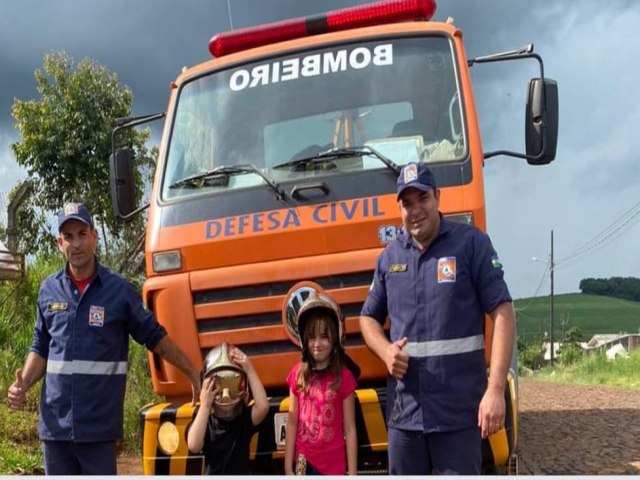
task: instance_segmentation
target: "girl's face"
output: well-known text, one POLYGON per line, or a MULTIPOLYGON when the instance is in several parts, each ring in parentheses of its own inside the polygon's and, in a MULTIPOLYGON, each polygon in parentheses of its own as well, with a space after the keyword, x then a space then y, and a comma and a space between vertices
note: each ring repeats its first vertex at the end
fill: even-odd
POLYGON ((309 320, 307 342, 307 347, 310 354, 313 359, 317 369, 321 369, 328 366, 333 347, 333 343, 329 325, 330 319, 323 317, 314 317, 309 320))

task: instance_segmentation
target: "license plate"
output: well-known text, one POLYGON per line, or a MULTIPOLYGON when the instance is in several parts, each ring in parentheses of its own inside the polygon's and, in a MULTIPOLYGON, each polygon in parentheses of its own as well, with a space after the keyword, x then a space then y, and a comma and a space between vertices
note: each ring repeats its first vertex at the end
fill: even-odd
POLYGON ((277 449, 285 449, 286 431, 286 427, 288 416, 288 412, 280 412, 274 414, 274 425, 275 441, 277 449))

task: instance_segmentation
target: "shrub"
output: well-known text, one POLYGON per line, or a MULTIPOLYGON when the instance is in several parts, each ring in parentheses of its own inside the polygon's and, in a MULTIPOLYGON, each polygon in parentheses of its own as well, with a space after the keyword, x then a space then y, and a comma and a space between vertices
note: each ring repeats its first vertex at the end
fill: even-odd
POLYGON ((536 343, 532 343, 527 345, 522 349, 519 350, 518 355, 518 362, 520 366, 528 368, 534 370, 539 369, 543 365, 544 359, 544 353, 542 345, 536 343))
POLYGON ((567 344, 562 346, 559 352, 558 359, 561 365, 566 366, 572 365, 582 359, 583 355, 582 350, 579 345, 573 344, 567 344))

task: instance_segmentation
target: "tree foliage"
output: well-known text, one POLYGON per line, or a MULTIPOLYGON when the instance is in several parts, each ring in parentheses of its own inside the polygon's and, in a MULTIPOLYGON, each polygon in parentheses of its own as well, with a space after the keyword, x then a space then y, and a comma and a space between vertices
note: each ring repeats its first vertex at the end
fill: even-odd
MULTIPOLYGON (((111 133, 117 117, 131 116, 132 91, 119 83, 118 76, 90 59, 84 59, 77 64, 65 52, 52 52, 44 56, 43 68, 35 72, 36 85, 40 98, 36 100, 14 100, 12 114, 22 138, 10 146, 18 164, 26 168, 33 186, 33 194, 18 213, 17 225, 22 232, 20 250, 32 253, 40 250, 42 245, 52 245, 51 233, 42 226, 46 217, 51 218, 67 201, 84 201, 94 215, 97 227, 120 246, 130 243, 124 236, 138 236, 142 228, 142 222, 129 226, 125 235, 123 226, 114 216, 111 206, 108 159, 111 152, 111 133)), ((144 147, 150 131, 137 131, 130 129, 122 133, 123 142, 132 147, 140 167, 149 171, 153 155, 144 147)), ((143 182, 138 172, 138 200, 142 196, 143 182)))
POLYGON ((584 294, 607 296, 635 301, 640 301, 640 278, 630 277, 611 277, 609 278, 586 278, 581 280, 579 286, 580 290, 584 294))

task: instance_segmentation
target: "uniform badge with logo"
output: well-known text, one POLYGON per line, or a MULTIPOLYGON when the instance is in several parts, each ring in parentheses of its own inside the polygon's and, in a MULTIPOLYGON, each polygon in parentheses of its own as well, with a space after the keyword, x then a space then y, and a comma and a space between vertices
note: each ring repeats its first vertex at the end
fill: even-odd
POLYGON ((91 305, 89 313, 89 326, 101 327, 104 325, 105 311, 104 307, 91 305))
POLYGON ((443 257, 438 259, 437 274, 437 279, 438 283, 451 283, 456 281, 456 257, 443 257))
POLYGON ((491 260, 492 266, 494 269, 502 269, 503 267, 502 263, 501 262, 497 257, 493 257, 491 260))
POLYGON ((418 178, 417 165, 418 164, 412 163, 406 166, 403 171, 403 183, 406 184, 416 180, 418 178))
POLYGON ((64 206, 64 215, 66 216, 78 214, 79 210, 79 205, 76 203, 69 203, 64 206))

